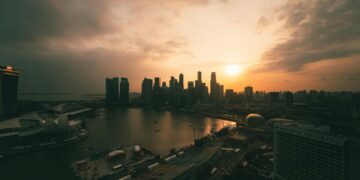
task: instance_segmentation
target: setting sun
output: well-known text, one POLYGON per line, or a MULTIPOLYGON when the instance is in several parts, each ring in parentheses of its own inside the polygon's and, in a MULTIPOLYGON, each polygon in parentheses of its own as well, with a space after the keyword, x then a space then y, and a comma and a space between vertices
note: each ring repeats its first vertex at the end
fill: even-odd
POLYGON ((231 65, 227 65, 225 68, 225 73, 228 75, 239 75, 242 71, 242 67, 241 69, 240 65, 236 64, 230 64, 231 65))

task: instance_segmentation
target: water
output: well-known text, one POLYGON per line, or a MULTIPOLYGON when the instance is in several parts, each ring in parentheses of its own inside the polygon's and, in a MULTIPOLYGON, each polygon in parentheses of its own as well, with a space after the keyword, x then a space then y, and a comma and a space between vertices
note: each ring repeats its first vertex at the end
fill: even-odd
POLYGON ((233 124, 232 122, 211 118, 197 116, 186 114, 181 114, 165 111, 162 112, 150 110, 136 109, 123 109, 113 110, 99 109, 99 117, 89 118, 85 119, 90 136, 85 140, 75 144, 65 147, 23 154, 8 158, 0 159, 0 179, 34 179, 38 180, 45 179, 76 179, 71 170, 69 164, 71 162, 85 158, 94 152, 104 150, 116 146, 131 144, 141 144, 146 146, 152 148, 154 152, 162 154, 167 154, 171 148, 179 148, 193 143, 194 134, 198 138, 209 134, 212 127, 218 130, 227 125, 233 124))

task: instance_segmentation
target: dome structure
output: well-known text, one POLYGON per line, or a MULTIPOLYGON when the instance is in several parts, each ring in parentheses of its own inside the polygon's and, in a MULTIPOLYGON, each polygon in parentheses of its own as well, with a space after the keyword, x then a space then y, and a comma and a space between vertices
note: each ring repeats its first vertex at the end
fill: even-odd
POLYGON ((252 113, 248 115, 247 115, 245 119, 245 123, 250 127, 256 127, 263 126, 265 123, 265 118, 262 116, 258 114, 252 113))

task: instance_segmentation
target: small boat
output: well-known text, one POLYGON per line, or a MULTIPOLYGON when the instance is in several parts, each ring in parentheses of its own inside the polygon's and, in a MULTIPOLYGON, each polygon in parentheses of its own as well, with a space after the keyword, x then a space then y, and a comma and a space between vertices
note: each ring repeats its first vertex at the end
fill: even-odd
POLYGON ((159 129, 154 130, 157 132, 158 132, 161 130, 159 129))
POLYGON ((158 123, 157 119, 156 121, 155 119, 154 123, 158 123))

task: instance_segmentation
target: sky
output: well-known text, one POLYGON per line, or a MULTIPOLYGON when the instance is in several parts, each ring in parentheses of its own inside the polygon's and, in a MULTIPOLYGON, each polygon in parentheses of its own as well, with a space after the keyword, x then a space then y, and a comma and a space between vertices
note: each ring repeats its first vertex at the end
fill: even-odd
POLYGON ((143 78, 161 77, 162 81, 168 82, 171 76, 178 77, 181 72, 185 75, 185 82, 195 80, 197 71, 202 71, 204 81, 209 84, 211 72, 216 72, 218 81, 228 89, 242 91, 244 86, 251 85, 256 90, 272 91, 287 90, 294 91, 306 89, 329 90, 333 91, 342 90, 360 91, 360 0, 354 0, 219 0, 46 0, 2 0, 0 4, 0 65, 10 65, 21 72, 19 87, 19 93, 57 93, 61 92, 74 93, 99 93, 104 92, 105 77, 129 77, 130 91, 139 92, 143 78))

